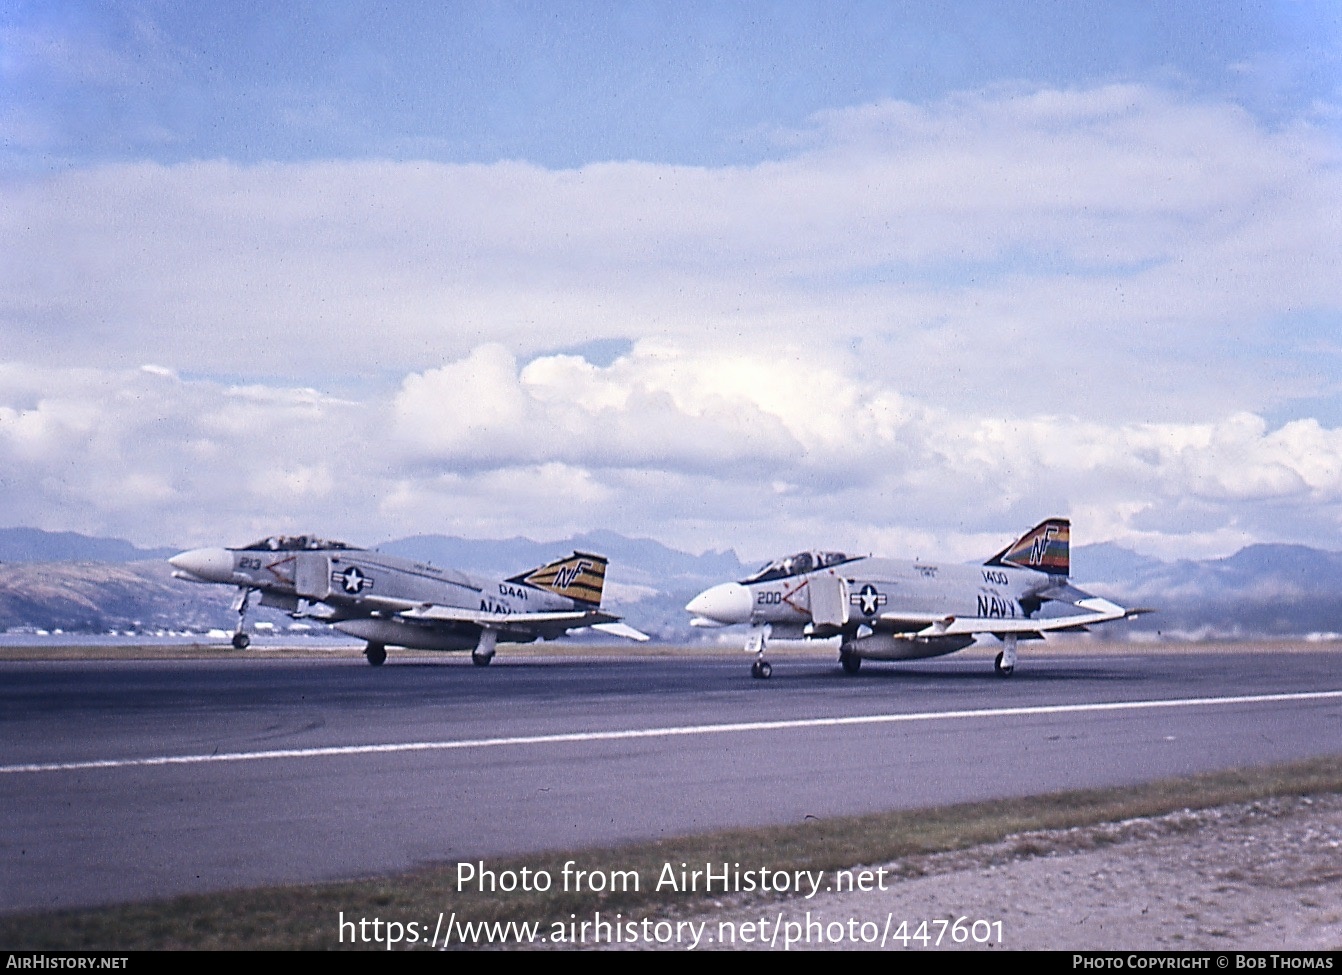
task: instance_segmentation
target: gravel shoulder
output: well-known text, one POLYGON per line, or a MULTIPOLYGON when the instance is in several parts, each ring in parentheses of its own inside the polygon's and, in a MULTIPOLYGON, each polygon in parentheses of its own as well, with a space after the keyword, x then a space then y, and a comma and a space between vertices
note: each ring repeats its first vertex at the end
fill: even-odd
MULTIPOLYGON (((892 932, 905 920, 912 935, 920 922, 962 918, 1001 923, 1002 941, 941 945, 948 948, 1079 950, 1215 950, 1224 949, 1305 950, 1342 948, 1342 795, 1276 799, 1083 828, 1020 833, 1002 842, 955 853, 934 855, 886 865, 890 878, 884 891, 818 895, 812 899, 723 904, 718 911, 696 917, 717 932, 721 921, 740 923, 759 920, 818 921, 830 932, 857 932, 858 936, 831 941, 818 934, 822 943, 792 945, 792 950, 880 947, 866 942, 850 921, 867 922, 866 933, 881 932, 890 916, 892 932)), ((919 940, 908 947, 923 950, 919 940)))

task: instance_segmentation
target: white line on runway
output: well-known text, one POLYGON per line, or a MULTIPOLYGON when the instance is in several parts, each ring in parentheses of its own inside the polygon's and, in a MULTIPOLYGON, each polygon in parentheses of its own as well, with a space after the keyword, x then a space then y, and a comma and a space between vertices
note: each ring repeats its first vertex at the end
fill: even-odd
POLYGON ((0 774, 72 771, 322 757, 331 757, 569 743, 576 743, 862 725, 892 724, 914 722, 1144 710, 1186 707, 1204 707, 1245 704, 1297 702, 1342 699, 1342 690, 1197 698, 1038 706, 730 723, 658 728, 439 741, 300 748, 260 751, 9 765, 0 766, 0 774))

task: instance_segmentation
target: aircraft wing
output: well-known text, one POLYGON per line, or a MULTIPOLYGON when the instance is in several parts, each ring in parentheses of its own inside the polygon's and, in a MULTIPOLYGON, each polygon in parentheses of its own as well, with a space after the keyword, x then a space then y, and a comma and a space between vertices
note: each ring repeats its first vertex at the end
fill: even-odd
POLYGON ((638 642, 645 642, 651 639, 650 636, 622 622, 615 622, 591 624, 592 629, 612 635, 634 640, 638 642))
POLYGON ((614 635, 641 641, 649 640, 648 636, 621 622, 620 617, 597 610, 498 614, 447 606, 418 604, 413 607, 400 610, 397 614, 403 619, 422 622, 466 623, 488 629, 530 632, 549 631, 588 627, 614 635))
POLYGON ((1102 598, 1091 596, 1072 604, 1085 611, 1067 616, 1036 618, 994 618, 945 616, 929 622, 928 626, 911 635, 921 637, 980 634, 985 633, 1002 635, 1015 634, 1041 634, 1045 632, 1080 631, 1091 625, 1130 617, 1142 611, 1131 611, 1102 598))

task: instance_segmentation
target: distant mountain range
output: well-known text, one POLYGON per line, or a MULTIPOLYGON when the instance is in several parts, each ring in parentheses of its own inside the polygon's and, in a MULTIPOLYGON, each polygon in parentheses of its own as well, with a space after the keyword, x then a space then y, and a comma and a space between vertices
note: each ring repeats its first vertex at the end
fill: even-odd
POLYGON ((1170 563, 1141 557, 1110 544, 1078 549, 1073 558, 1074 576, 1089 588, 1129 605, 1156 607, 1159 612, 1129 625, 1144 630, 1157 630, 1169 635, 1206 636, 1277 636, 1342 633, 1342 554, 1299 545, 1253 544, 1224 559, 1182 560, 1170 563), (1093 549, 1100 549, 1093 564, 1089 560, 1093 549))
POLYGON ((117 563, 168 558, 181 549, 140 549, 125 540, 91 537, 72 532, 48 532, 36 529, 19 527, 0 529, 0 563, 15 562, 94 562, 117 563))
MULTIPOLYGON (((1163 562, 1106 542, 1072 550, 1073 579, 1083 587, 1127 605, 1155 608, 1157 613, 1095 631, 1103 638, 1159 634, 1169 637, 1279 637, 1342 633, 1342 554, 1298 545, 1254 544, 1227 558, 1163 562)), ((117 629, 231 628, 235 619, 226 588, 173 581, 165 561, 177 548, 141 549, 125 541, 23 528, 0 529, 0 630, 24 627, 96 632, 117 629)), ((691 555, 652 541, 601 530, 544 544, 520 537, 502 540, 472 540, 432 534, 400 538, 377 546, 381 551, 483 574, 508 575, 536 566, 574 550, 594 552, 610 558, 605 604, 659 639, 678 642, 711 638, 690 628, 683 606, 696 592, 719 581, 741 578, 751 570, 730 550, 691 555)), ((281 614, 260 610, 255 618, 283 625, 290 621, 281 614)))

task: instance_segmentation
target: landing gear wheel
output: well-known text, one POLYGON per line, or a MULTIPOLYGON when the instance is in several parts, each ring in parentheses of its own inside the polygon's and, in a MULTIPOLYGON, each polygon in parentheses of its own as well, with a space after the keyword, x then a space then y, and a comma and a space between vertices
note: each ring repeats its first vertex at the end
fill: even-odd
POLYGON ((369 664, 374 667, 382 665, 386 661, 387 655, 385 645, 370 643, 366 648, 365 655, 369 664))
POLYGON ((767 679, 771 676, 772 670, 771 664, 766 661, 757 661, 752 665, 751 672, 751 676, 757 679, 767 679))
POLYGON ((493 654, 482 654, 474 650, 471 655, 472 663, 476 666, 483 667, 489 665, 493 658, 493 654))
POLYGON ((840 657, 840 662, 843 669, 848 675, 854 675, 858 673, 861 667, 862 662, 862 658, 856 654, 845 652, 841 652, 840 657))
POLYGON ((250 644, 250 638, 246 629, 246 621, 250 600, 253 590, 243 585, 239 590, 233 604, 233 610, 239 615, 231 642, 234 649, 239 650, 246 650, 250 644))
POLYGON ((1014 671, 1014 666, 1004 666, 1004 653, 999 653, 996 658, 994 663, 994 667, 997 674, 1002 677, 1010 677, 1014 671))

